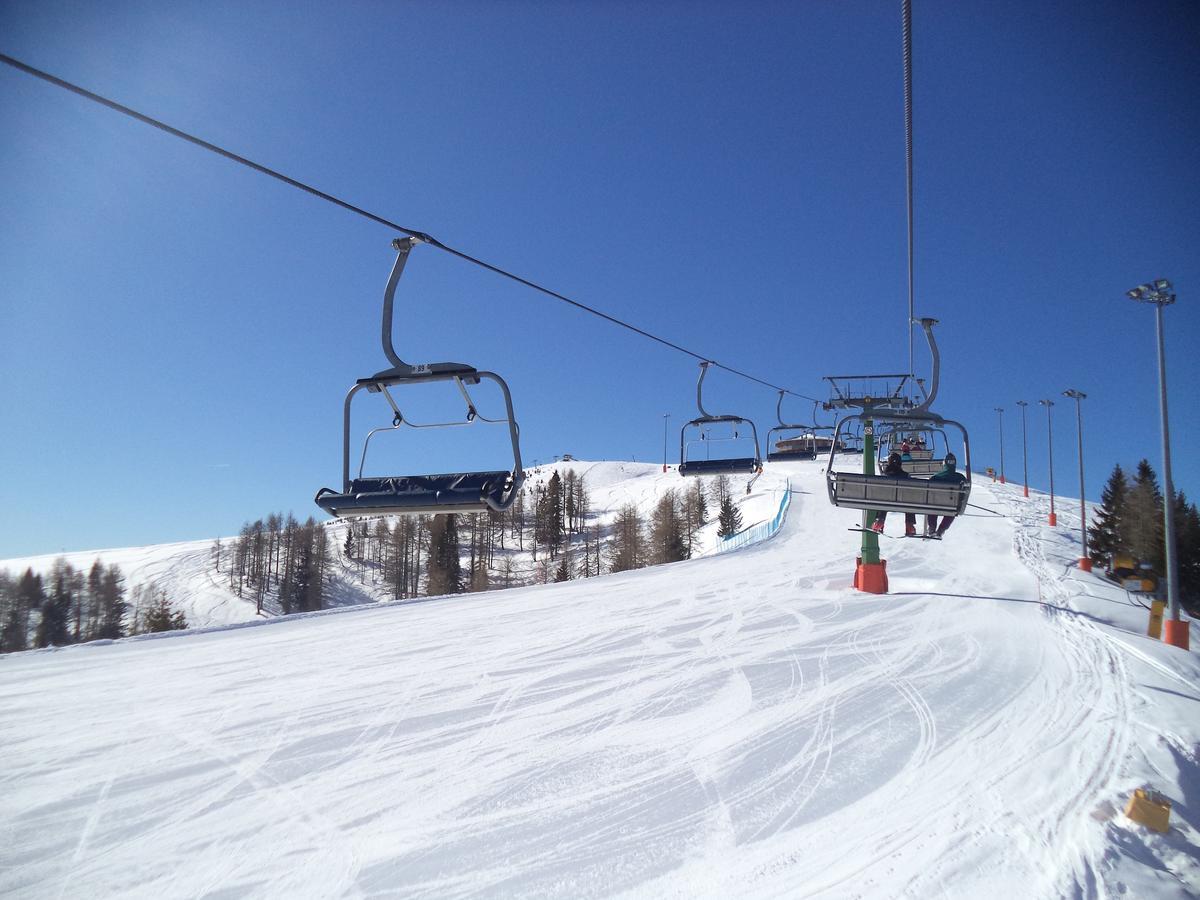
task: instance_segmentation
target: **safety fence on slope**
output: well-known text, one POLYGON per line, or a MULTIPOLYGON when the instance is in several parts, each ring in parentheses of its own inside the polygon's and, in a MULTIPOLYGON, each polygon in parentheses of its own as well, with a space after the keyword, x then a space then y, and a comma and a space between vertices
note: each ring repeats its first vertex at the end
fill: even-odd
POLYGON ((739 549, 748 545, 769 539, 779 532, 785 520, 791 498, 790 478, 786 484, 778 509, 770 520, 758 523, 734 534, 722 538, 715 549, 715 553, 723 553, 739 549))

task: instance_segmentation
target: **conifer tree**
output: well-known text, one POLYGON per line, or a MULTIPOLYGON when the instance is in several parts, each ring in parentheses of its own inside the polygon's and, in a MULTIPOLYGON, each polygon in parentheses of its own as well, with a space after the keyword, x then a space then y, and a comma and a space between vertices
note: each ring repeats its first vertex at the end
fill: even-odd
POLYGON ((486 561, 483 557, 478 557, 474 566, 471 570, 470 589, 471 592, 483 592, 489 590, 490 586, 490 580, 488 567, 486 561))
POLYGON ((80 640, 88 640, 96 632, 101 616, 101 609, 103 602, 103 586, 104 568, 98 557, 90 568, 87 578, 87 586, 86 615, 80 631, 80 640))
POLYGON ((721 503, 718 519, 719 526, 718 535, 723 538, 737 533, 742 528, 742 516, 740 510, 731 497, 727 495, 721 503))
POLYGON ((10 621, 16 604, 17 592, 17 584, 4 570, 0 570, 0 653, 6 652, 10 649, 7 645, 10 621))
POLYGON ((1176 531, 1179 573, 1180 601, 1194 618, 1200 613, 1200 513, 1195 505, 1188 502, 1182 491, 1176 494, 1176 531))
POLYGON ((71 595, 66 585, 65 573, 61 569, 55 574, 54 585, 50 595, 41 604, 41 615, 35 638, 35 646, 41 648, 52 646, 64 646, 71 642, 68 624, 71 606, 71 595))
POLYGON ((1163 573, 1164 550, 1163 527, 1163 500, 1154 471, 1146 459, 1139 462, 1126 505, 1126 516, 1128 528, 1122 530, 1130 551, 1139 561, 1148 562, 1157 573, 1163 573))
POLYGON ((657 564, 679 561, 688 558, 690 554, 685 536, 685 527, 680 509, 680 500, 677 490, 671 489, 664 493, 656 504, 651 521, 651 551, 653 562, 657 564))
POLYGON ((0 650, 8 652, 28 649, 29 633, 29 620, 32 610, 40 609, 45 600, 41 577, 33 574, 32 569, 27 569, 17 583, 12 602, 9 606, 4 620, 0 625, 0 650))
POLYGON ((462 579, 457 520, 456 514, 434 516, 429 528, 429 545, 426 582, 426 594, 430 596, 458 593, 462 591, 462 579))
POLYGON ((1102 505, 1093 517, 1093 523, 1088 529, 1089 557, 1097 564, 1106 564, 1115 555, 1128 550, 1125 535, 1129 484, 1119 463, 1114 468, 1101 495, 1102 505))
POLYGON ((555 470, 541 495, 535 509, 535 541, 545 546, 551 558, 556 558, 561 547, 563 536, 563 485, 559 473, 555 470))
POLYGON ((615 520, 609 550, 609 567, 611 572, 621 572, 646 566, 647 556, 643 532, 643 523, 635 503, 630 503, 620 509, 615 520))
POLYGON ((554 578, 554 582, 564 582, 572 578, 571 554, 568 552, 562 554, 559 565, 556 571, 554 578))
POLYGON ((713 480, 711 488, 711 495, 718 510, 723 506, 727 498, 731 497, 732 493, 731 481, 727 475, 722 474, 717 476, 713 480))
POLYGON ((185 613, 176 610, 164 591, 160 591, 145 615, 142 625, 143 633, 154 633, 185 629, 187 626, 185 613))
POLYGON ((101 584, 100 614, 95 633, 92 637, 99 639, 118 639, 124 636, 124 618, 129 605, 125 601, 124 580, 118 565, 112 564, 105 570, 101 584))

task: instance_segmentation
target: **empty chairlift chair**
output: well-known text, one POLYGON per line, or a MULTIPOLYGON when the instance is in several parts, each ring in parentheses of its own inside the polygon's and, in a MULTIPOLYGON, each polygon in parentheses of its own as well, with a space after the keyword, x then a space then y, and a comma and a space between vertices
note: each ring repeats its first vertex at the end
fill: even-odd
POLYGON ((421 241, 415 237, 393 240, 397 256, 385 290, 382 333, 383 349, 392 367, 367 378, 359 379, 346 395, 344 407, 342 490, 320 488, 314 501, 329 514, 339 517, 387 514, 475 513, 490 510, 502 511, 512 503, 524 479, 519 446, 519 427, 515 420, 509 387, 499 375, 460 363, 445 362, 410 365, 399 358, 392 345, 393 304, 396 288, 412 247, 421 241), (367 447, 377 432, 413 428, 439 428, 470 425, 479 422, 508 425, 514 462, 511 470, 363 477, 367 447), (466 404, 466 416, 462 421, 421 424, 407 421, 392 395, 392 388, 442 381, 453 381, 466 404), (393 414, 392 426, 373 429, 365 439, 356 477, 350 477, 350 420, 352 399, 363 390, 384 396, 393 414), (483 379, 497 383, 503 395, 506 412, 504 419, 488 419, 478 413, 467 387, 478 385, 483 379))
POLYGON ((785 391, 780 390, 777 405, 777 419, 779 423, 767 432, 767 462, 773 462, 795 460, 811 460, 816 458, 818 451, 818 440, 817 431, 832 431, 831 426, 819 426, 815 424, 815 408, 814 412, 814 424, 787 424, 782 421, 781 406, 785 391), (788 432, 799 432, 789 438, 781 437, 788 432), (775 434, 780 435, 781 439, 776 440, 775 434))
POLYGON ((756 428, 751 420, 735 415, 711 415, 704 409, 702 401, 702 385, 711 360, 700 363, 701 371, 697 385, 697 404, 701 415, 685 424, 681 430, 679 474, 686 476, 729 474, 750 474, 756 476, 763 470, 756 428), (748 440, 753 448, 753 456, 744 455, 717 459, 689 457, 689 448, 703 447, 708 448, 715 444, 735 441, 745 444, 748 440), (732 437, 714 438, 705 433, 707 426, 719 424, 728 425, 732 431, 732 437), (695 429, 698 436, 688 441, 689 429, 695 429), (750 436, 742 436, 742 430, 749 427, 750 436))

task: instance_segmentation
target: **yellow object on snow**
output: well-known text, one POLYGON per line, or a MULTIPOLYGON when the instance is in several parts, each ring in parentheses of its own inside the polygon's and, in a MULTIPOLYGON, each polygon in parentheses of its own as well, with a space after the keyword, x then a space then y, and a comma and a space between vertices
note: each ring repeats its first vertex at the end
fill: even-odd
POLYGON ((1157 791, 1139 788, 1135 791, 1128 804, 1125 811, 1126 816, 1135 822, 1161 833, 1166 833, 1169 829, 1170 801, 1157 791))
POLYGON ((1160 600, 1156 600, 1151 602, 1151 608, 1147 635, 1156 639, 1161 639, 1162 625, 1165 606, 1165 601, 1160 600))

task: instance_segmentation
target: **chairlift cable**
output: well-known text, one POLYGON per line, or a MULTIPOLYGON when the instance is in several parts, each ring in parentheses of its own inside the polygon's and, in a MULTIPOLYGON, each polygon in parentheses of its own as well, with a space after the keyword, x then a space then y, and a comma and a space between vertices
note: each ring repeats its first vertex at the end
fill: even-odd
POLYGON ((403 226, 284 174, 82 87, 24 63, 0 52, 0 61, 14 68, 209 151, 382 225, 410 236, 461 259, 530 288, 700 361, 705 361, 732 374, 776 391, 783 390, 790 395, 809 400, 816 399, 787 389, 715 360, 709 355, 698 353, 616 317, 458 250, 421 231, 403 226))
MULTIPOLYGON (((912 96, 911 0, 902 0, 904 85, 906 160, 906 173, 908 276, 908 319, 907 323, 909 366, 909 372, 914 373, 914 349, 913 326, 915 318, 914 273, 914 200, 913 177, 912 96)), ((909 389, 909 400, 913 397, 911 383, 909 389)))

